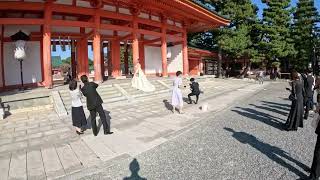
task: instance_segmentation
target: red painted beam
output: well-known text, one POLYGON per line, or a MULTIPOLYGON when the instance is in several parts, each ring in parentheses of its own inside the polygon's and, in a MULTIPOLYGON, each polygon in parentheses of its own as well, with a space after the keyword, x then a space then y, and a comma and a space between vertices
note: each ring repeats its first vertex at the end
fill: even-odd
POLYGON ((0 24, 17 25, 15 24, 24 25, 39 25, 44 24, 44 19, 27 18, 0 18, 0 24))
POLYGON ((36 11, 40 11, 44 10, 44 3, 28 2, 22 2, 24 3, 18 2, 10 2, 4 1, 6 2, 0 2, 0 10, 23 10, 36 11))
POLYGON ((94 23, 90 22, 80 21, 62 20, 52 20, 51 22, 52 26, 61 26, 76 27, 94 28, 95 27, 94 23))
POLYGON ((151 44, 161 41, 161 38, 157 38, 155 39, 149 40, 145 40, 144 43, 145 45, 150 44, 151 44))

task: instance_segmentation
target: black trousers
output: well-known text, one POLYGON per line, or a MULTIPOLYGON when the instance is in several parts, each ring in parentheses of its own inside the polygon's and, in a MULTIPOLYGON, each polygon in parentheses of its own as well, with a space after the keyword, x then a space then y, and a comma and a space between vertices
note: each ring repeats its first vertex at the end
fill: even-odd
POLYGON ((103 125, 104 133, 110 132, 110 123, 109 125, 106 119, 106 116, 103 109, 102 105, 100 105, 95 108, 96 109, 90 110, 91 121, 92 129, 94 135, 97 135, 98 131, 97 132, 96 117, 97 111, 100 117, 100 119, 103 125))
POLYGON ((200 94, 191 93, 189 95, 188 93, 188 98, 190 103, 192 103, 191 96, 196 96, 196 103, 198 103, 199 95, 200 94))
POLYGON ((319 178, 320 176, 320 137, 318 134, 317 139, 314 152, 313 160, 312 164, 311 169, 310 179, 315 180, 319 178))
POLYGON ((313 109, 313 97, 308 97, 306 100, 305 107, 306 105, 305 111, 304 118, 307 119, 309 115, 309 111, 313 109))

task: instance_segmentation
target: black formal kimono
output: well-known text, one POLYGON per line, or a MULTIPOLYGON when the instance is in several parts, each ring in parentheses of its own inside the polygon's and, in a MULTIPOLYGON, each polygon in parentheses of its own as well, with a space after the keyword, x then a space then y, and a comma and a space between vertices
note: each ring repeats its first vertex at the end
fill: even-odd
POLYGON ((304 119, 307 119, 309 115, 309 111, 313 109, 313 104, 314 104, 313 100, 314 92, 313 88, 315 79, 314 78, 313 76, 309 74, 309 76, 308 74, 305 80, 305 108, 306 106, 305 110, 304 119))
POLYGON ((303 82, 300 80, 294 80, 292 83, 291 93, 295 98, 296 99, 292 101, 290 112, 286 123, 287 129, 288 130, 297 130, 298 128, 299 127, 303 127, 303 123, 304 105, 304 95, 303 97, 304 86, 303 82))
POLYGON ((85 85, 81 88, 82 94, 86 97, 87 103, 87 108, 90 112, 92 129, 95 136, 97 135, 96 115, 97 111, 99 114, 100 118, 103 125, 104 133, 106 134, 110 132, 110 125, 107 123, 106 116, 103 109, 102 104, 103 102, 100 96, 97 91, 98 84, 97 84, 93 82, 88 82, 84 84, 85 85))
POLYGON ((319 137, 320 131, 320 124, 319 122, 315 132, 317 135, 317 139, 314 151, 313 161, 312 163, 310 177, 311 180, 317 180, 320 176, 320 135, 319 137))

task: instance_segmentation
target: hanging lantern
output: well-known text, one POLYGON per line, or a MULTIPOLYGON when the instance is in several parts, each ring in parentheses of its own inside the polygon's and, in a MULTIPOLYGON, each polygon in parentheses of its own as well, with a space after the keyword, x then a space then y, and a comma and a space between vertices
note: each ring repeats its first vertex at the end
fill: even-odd
POLYGON ((170 42, 167 44, 167 59, 171 59, 172 55, 171 47, 174 45, 170 42))
POLYGON ((172 54, 171 49, 170 47, 167 47, 167 59, 171 59, 172 54))

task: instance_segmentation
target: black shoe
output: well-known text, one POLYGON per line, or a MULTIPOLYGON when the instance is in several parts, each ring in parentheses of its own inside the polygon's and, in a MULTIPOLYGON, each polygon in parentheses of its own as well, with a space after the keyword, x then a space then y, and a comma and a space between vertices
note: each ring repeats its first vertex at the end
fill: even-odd
POLYGON ((188 102, 188 104, 192 104, 192 102, 188 102))
POLYGON ((114 133, 113 132, 104 132, 105 135, 109 135, 114 133))
POLYGON ((79 135, 83 134, 83 132, 76 131, 77 134, 79 135))

